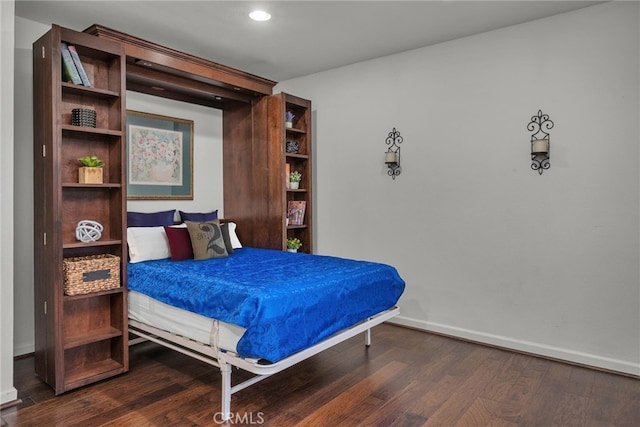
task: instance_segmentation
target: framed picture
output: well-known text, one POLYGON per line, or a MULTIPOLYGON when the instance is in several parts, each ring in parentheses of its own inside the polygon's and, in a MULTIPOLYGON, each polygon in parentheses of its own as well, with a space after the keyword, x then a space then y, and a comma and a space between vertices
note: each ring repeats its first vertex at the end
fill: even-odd
POLYGON ((127 198, 133 200, 152 199, 152 200, 175 199, 193 200, 193 121, 153 114, 127 110, 126 126, 127 150, 127 198))

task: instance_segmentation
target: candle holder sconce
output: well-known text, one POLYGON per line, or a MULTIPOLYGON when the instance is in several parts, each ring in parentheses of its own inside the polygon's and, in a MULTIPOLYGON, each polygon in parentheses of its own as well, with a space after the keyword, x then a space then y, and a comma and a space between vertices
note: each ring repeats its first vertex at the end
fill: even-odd
POLYGON ((385 163, 388 168, 387 174, 395 180, 395 177, 401 175, 400 152, 400 145, 403 141, 403 139, 398 131, 394 128, 388 135, 385 142, 388 146, 385 156, 385 163))
POLYGON ((531 132, 533 132, 531 136, 531 168, 538 171, 541 176, 543 171, 550 168, 550 134, 544 130, 553 129, 554 123, 549 118, 548 114, 543 114, 540 109, 536 115, 532 116, 531 121, 527 126, 527 129, 531 132))

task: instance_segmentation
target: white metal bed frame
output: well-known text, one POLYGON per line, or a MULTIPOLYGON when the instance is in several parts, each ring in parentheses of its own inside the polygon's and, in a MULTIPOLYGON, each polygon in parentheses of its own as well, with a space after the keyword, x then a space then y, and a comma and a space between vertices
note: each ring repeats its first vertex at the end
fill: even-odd
POLYGON ((320 352, 363 332, 365 333, 365 345, 370 347, 371 341, 370 329, 375 326, 399 314, 399 307, 393 307, 367 319, 351 327, 341 331, 319 343, 272 364, 263 365, 256 359, 243 358, 234 353, 221 350, 215 345, 204 344, 154 327, 129 318, 129 332, 140 337, 129 341, 131 345, 147 340, 154 342, 219 368, 222 376, 221 393, 221 409, 223 421, 228 421, 231 417, 231 395, 298 363, 320 352), (235 366, 257 375, 232 387, 231 378, 231 366, 235 366))

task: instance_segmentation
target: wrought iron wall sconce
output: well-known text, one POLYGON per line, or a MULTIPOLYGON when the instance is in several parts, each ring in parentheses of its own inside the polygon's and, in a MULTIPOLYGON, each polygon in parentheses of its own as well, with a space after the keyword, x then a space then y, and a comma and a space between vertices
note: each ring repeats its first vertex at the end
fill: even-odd
POLYGON ((542 175, 543 171, 550 168, 550 134, 544 130, 553 129, 554 123, 549 118, 548 114, 543 114, 540 109, 536 115, 532 116, 531 121, 526 128, 531 132, 533 132, 531 136, 531 158, 532 162, 531 167, 533 170, 537 170, 540 175, 542 175))
POLYGON ((400 152, 400 145, 403 141, 403 139, 398 131, 394 128, 388 135, 385 142, 388 146, 385 156, 385 163, 388 168, 387 174, 395 180, 395 177, 401 175, 400 152))

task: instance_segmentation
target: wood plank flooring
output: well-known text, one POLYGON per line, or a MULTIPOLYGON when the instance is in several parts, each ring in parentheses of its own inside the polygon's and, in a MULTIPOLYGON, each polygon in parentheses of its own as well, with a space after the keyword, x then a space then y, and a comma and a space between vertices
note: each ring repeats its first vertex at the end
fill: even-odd
MULTIPOLYGON (((365 348, 363 337, 355 337, 232 396, 233 421, 227 425, 300 426, 541 426, 634 427, 640 425, 640 380, 484 346, 383 323, 372 330, 372 347, 365 348)), ((220 374, 218 369, 152 343, 142 343, 131 348, 130 372, 56 397, 51 389, 33 375, 33 357, 15 360, 15 383, 23 403, 2 412, 2 426, 220 426, 220 374)), ((249 378, 249 374, 234 369, 234 383, 249 378)))

